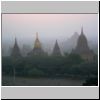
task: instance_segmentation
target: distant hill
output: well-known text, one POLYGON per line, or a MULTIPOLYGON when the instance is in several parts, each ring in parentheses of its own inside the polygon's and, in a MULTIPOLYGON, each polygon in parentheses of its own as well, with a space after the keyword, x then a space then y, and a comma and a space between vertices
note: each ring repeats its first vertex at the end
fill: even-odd
POLYGON ((72 49, 74 49, 76 47, 78 36, 79 38, 79 35, 76 31, 70 38, 63 42, 63 51, 66 52, 70 53, 72 49))

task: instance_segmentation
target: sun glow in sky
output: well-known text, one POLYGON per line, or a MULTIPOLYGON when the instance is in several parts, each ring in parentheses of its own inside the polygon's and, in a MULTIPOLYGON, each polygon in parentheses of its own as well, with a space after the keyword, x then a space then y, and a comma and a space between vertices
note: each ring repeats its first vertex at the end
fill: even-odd
POLYGON ((70 36, 74 34, 74 32, 78 32, 79 35, 81 31, 81 27, 83 26, 84 34, 88 37, 86 38, 93 39, 97 39, 98 35, 98 15, 96 14, 3 14, 2 17, 2 41, 13 41, 16 36, 20 41, 26 41, 24 40, 32 41, 36 38, 35 37, 37 31, 41 40, 50 40, 48 39, 54 40, 52 39, 64 40, 68 39, 70 36))

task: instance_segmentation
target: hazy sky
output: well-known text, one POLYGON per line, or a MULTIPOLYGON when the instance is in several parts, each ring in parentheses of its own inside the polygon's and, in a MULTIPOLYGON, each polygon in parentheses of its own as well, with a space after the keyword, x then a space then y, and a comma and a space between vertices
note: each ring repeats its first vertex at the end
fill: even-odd
POLYGON ((87 37, 88 39, 92 39, 97 40, 98 34, 98 15, 96 14, 3 14, 2 17, 2 41, 5 42, 13 43, 15 37, 17 37, 18 40, 23 43, 27 43, 28 42, 33 43, 33 42, 35 39, 36 31, 37 33, 38 31, 40 40, 44 41, 45 40, 53 40, 53 41, 57 39, 60 41, 67 40, 74 32, 78 32, 79 35, 81 31, 81 27, 83 26, 84 33, 87 37))

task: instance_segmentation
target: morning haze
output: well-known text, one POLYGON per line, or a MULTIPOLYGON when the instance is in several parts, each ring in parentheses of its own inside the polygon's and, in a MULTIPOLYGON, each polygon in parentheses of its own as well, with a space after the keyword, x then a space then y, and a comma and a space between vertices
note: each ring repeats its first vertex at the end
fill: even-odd
POLYGON ((76 31, 79 35, 81 32, 81 27, 83 26, 84 33, 86 36, 88 40, 92 42, 92 44, 96 44, 97 46, 98 32, 98 15, 96 14, 2 14, 2 46, 9 48, 9 47, 12 48, 14 44, 15 36, 17 39, 20 48, 24 47, 22 46, 25 45, 29 45, 31 49, 32 48, 33 48, 34 43, 36 36, 36 32, 38 32, 39 38, 45 50, 46 51, 50 51, 50 53, 52 49, 57 38, 62 51, 63 47, 63 43, 66 42, 76 31))
POLYGON ((97 55, 98 49, 98 15, 96 14, 2 14, 2 85, 5 86, 98 86, 98 53, 97 55))

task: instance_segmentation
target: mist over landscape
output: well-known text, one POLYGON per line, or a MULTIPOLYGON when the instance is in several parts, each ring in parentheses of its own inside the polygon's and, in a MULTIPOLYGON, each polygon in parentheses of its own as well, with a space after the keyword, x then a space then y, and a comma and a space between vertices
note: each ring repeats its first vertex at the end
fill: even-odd
POLYGON ((25 52, 27 53, 28 52, 34 47, 34 42, 36 38, 36 32, 38 32, 39 38, 42 44, 42 49, 43 47, 44 51, 48 52, 48 54, 51 54, 53 48, 56 40, 57 40, 62 53, 66 52, 70 53, 73 48, 75 48, 77 41, 77 39, 81 32, 81 28, 83 27, 84 34, 85 34, 88 40, 89 47, 96 53, 97 53, 98 43, 98 15, 96 14, 3 14, 2 17, 2 48, 3 56, 11 55, 10 54, 12 46, 13 47, 15 40, 15 36, 22 53, 25 52), (25 50, 26 48, 26 52, 25 50))
POLYGON ((98 15, 96 14, 2 14, 2 85, 5 86, 98 86, 98 15))

